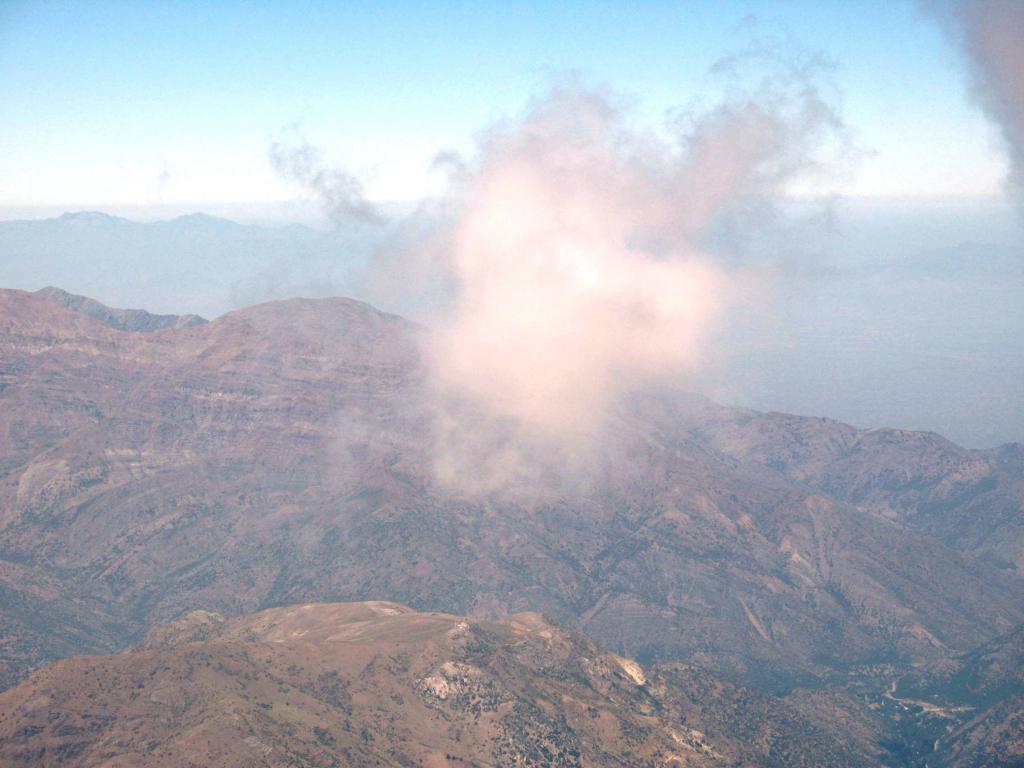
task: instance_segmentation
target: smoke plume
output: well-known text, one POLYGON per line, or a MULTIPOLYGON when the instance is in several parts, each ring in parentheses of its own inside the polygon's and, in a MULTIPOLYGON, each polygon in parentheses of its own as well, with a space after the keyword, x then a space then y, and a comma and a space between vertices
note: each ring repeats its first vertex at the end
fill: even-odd
POLYGON ((777 198, 790 181, 810 166, 812 155, 841 123, 806 80, 786 84, 760 83, 757 96, 742 95, 701 114, 675 118, 668 136, 633 126, 629 113, 606 93, 576 86, 560 87, 533 103, 519 119, 496 125, 483 137, 475 157, 460 164, 451 189, 457 213, 448 242, 455 287, 453 309, 438 327, 432 348, 439 384, 488 404, 493 411, 552 436, 573 437, 596 430, 614 402, 628 390, 656 381, 683 377, 700 362, 708 329, 737 295, 746 277, 701 248, 701 241, 715 222, 755 199, 777 198))
POLYGON ((366 199, 362 183, 351 173, 331 167, 325 162, 322 152, 318 148, 310 145, 293 126, 286 136, 273 143, 270 149, 270 162, 276 172, 284 178, 296 183, 320 203, 329 219, 338 227, 354 224, 379 224, 384 219, 376 207, 366 199))
MULTIPOLYGON (((643 128, 613 94, 574 83, 559 86, 529 104, 522 114, 490 126, 470 157, 445 156, 449 185, 441 199, 424 202, 419 212, 391 226, 396 238, 377 255, 377 271, 389 283, 415 284, 422 276, 442 296, 426 349, 434 384, 437 477, 446 483, 485 491, 516 481, 541 481, 555 464, 584 463, 624 394, 653 385, 683 382, 705 356, 708 332, 756 280, 734 263, 701 247, 716 225, 744 210, 769 207, 784 194, 787 186, 818 167, 821 150, 842 134, 842 123, 814 84, 810 67, 760 69, 771 73, 746 88, 733 87, 712 109, 674 113, 665 128, 643 128)), ((325 173, 302 150, 294 177, 316 180, 325 173)), ((741 56, 721 63, 722 72, 732 73, 746 61, 741 56)), ((362 210, 357 201, 345 196, 347 209, 362 210)))
POLYGON ((1024 4, 1018 0, 957 0, 953 2, 931 3, 928 7, 939 15, 956 42, 960 44, 967 55, 971 71, 973 95, 983 110, 999 127, 1009 153, 1010 169, 1008 180, 1012 190, 1019 194, 1024 192, 1024 4))

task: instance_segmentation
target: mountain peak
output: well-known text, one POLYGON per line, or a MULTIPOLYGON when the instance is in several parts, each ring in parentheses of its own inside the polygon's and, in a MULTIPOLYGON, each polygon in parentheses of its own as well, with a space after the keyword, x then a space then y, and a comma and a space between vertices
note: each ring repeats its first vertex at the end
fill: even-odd
POLYGON ((117 223, 128 223, 127 219, 115 216, 98 211, 75 211, 73 212, 66 212, 57 218, 58 221, 67 223, 97 225, 117 223))
POLYGON ((74 294, 53 286, 48 286, 35 292, 38 295, 60 305, 70 311, 90 316, 117 330, 149 332, 171 328, 182 328, 205 324, 207 320, 196 315, 163 315, 153 314, 141 309, 122 309, 109 307, 91 298, 74 294))
POLYGON ((158 223, 170 226, 184 226, 194 228, 200 227, 205 228, 219 228, 223 227, 236 228, 242 227, 243 225, 229 219, 214 216, 201 212, 195 212, 186 214, 158 223))

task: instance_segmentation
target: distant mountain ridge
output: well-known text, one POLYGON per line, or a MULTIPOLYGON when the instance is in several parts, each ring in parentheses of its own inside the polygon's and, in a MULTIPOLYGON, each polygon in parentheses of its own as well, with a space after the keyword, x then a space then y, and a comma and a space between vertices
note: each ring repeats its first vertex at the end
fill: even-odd
POLYGON ((124 331, 141 332, 150 332, 167 329, 185 328, 209 322, 200 316, 191 314, 181 315, 164 315, 152 314, 144 310, 111 308, 90 298, 73 294, 52 286, 37 290, 36 294, 56 303, 71 311, 83 313, 97 319, 113 328, 124 331))
POLYGON ((113 215, 98 211, 86 211, 69 211, 60 215, 55 220, 68 223, 97 224, 130 223, 130 220, 123 217, 113 215))
POLYGON ((31 220, 0 220, 0 285, 32 290, 55 284, 74 295, 101 297, 109 306, 159 309, 161 314, 179 314, 181 310, 211 319, 240 306, 298 295, 332 295, 352 292, 344 289, 354 269, 366 256, 373 233, 356 236, 294 224, 277 226, 245 224, 199 212, 165 220, 139 221, 95 211, 78 211, 51 218, 31 220))

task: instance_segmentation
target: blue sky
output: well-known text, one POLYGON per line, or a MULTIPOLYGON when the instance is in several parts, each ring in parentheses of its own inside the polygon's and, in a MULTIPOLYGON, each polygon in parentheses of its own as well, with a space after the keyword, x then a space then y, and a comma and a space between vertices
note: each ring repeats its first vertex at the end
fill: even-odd
POLYGON ((382 199, 414 198, 430 187, 429 160, 442 149, 465 150, 487 122, 520 111, 527 99, 567 72, 578 72, 589 82, 606 85, 635 102, 640 117, 658 122, 666 110, 709 98, 708 66, 745 45, 742 22, 753 15, 764 33, 791 39, 830 58, 844 118, 863 154, 853 174, 824 182, 822 191, 862 196, 952 196, 998 194, 1007 164, 997 133, 969 100, 962 60, 915 2, 598 2, 264 3, 22 2, 7 0, 0 7, 0 206, 108 207, 122 205, 265 203, 287 199, 295 191, 275 175, 268 161, 268 146, 287 126, 298 122, 308 140, 327 149, 331 159, 365 177, 370 195, 382 199))

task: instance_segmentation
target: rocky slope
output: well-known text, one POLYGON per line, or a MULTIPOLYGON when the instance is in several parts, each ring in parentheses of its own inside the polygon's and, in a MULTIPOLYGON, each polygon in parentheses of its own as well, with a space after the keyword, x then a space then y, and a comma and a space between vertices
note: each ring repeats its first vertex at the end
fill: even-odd
POLYGON ((765 414, 710 407, 693 432, 700 441, 744 463, 756 463, 798 484, 937 537, 951 547, 974 555, 1002 569, 1024 574, 1024 445, 1012 444, 988 451, 966 450, 935 434, 888 429, 859 430, 829 419, 811 419, 777 413, 765 414))
POLYGON ((0 763, 6 766, 321 766, 344 765, 417 766, 762 766, 855 766, 872 764, 873 755, 850 751, 826 725, 803 716, 790 706, 678 666, 659 671, 602 651, 580 635, 563 630, 537 614, 518 614, 500 622, 472 621, 448 614, 418 613, 398 604, 376 602, 352 604, 308 604, 229 619, 201 612, 152 631, 140 649, 114 656, 74 658, 60 662, 0 696, 0 763))
POLYGON ((929 663, 969 651, 1021 622, 1019 447, 993 452, 964 451, 934 436, 890 431, 860 431, 833 422, 727 409, 694 399, 652 396, 623 406, 610 425, 615 448, 598 458, 600 482, 571 488, 531 481, 510 494, 466 496, 437 483, 434 462, 437 444, 413 325, 357 302, 340 299, 272 303, 234 312, 205 325, 130 334, 30 293, 3 290, 0 294, 0 606, 0 645, 7 685, 46 661, 80 652, 111 652, 156 625, 197 607, 229 615, 298 602, 395 598, 418 609, 493 618, 524 610, 542 611, 641 662, 691 661, 748 684, 779 690, 835 679, 865 665, 929 663))

